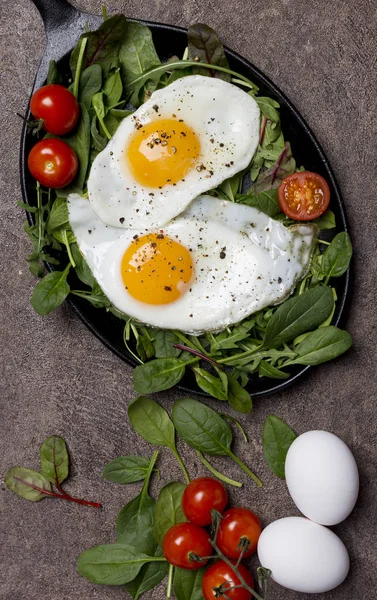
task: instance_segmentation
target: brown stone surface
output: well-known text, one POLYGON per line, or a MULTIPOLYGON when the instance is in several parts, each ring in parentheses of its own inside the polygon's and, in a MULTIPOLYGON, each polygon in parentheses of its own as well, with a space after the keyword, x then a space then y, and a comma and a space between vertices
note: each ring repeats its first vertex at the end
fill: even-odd
MULTIPOLYGON (((265 464, 261 447, 261 427, 266 414, 273 412, 287 420, 298 433, 317 428, 331 431, 345 440, 355 454, 361 477, 361 493, 353 514, 334 529, 348 547, 353 567, 344 585, 324 596, 329 600, 370 600, 376 597, 376 409, 376 227, 377 219, 375 181, 376 157, 376 3, 372 0, 315 0, 309 4, 300 0, 211 2, 152 0, 145 2, 108 1, 109 12, 124 10, 129 16, 186 26, 197 20, 215 26, 223 41, 258 66, 289 96, 313 129, 330 160, 343 193, 355 249, 350 305, 347 326, 354 339, 353 349, 342 358, 319 367, 291 389, 256 402, 253 415, 239 418, 249 433, 249 444, 237 443, 238 452, 263 479, 265 486, 259 491, 248 481, 242 491, 231 494, 237 504, 253 507, 265 524, 279 517, 298 514, 284 483, 272 475, 265 464)), ((127 453, 151 454, 151 447, 138 438, 129 427, 126 414, 127 402, 133 397, 132 370, 102 346, 66 306, 45 318, 36 315, 28 302, 35 281, 24 262, 30 245, 22 229, 24 216, 15 203, 20 197, 18 154, 21 123, 15 112, 24 112, 44 45, 44 27, 35 6, 27 0, 2 1, 0 7, 1 107, 0 111, 1 219, 1 398, 0 477, 14 464, 38 468, 38 449, 45 436, 57 432, 68 440, 73 459, 68 489, 82 496, 103 501, 101 512, 54 500, 30 504, 10 493, 2 482, 0 522, 0 595, 3 600, 88 600, 94 598, 114 600, 126 597, 123 588, 95 587, 74 572, 78 553, 93 545, 115 540, 115 518, 121 506, 136 494, 140 485, 119 486, 105 482, 100 475, 107 460, 127 453)), ((152 492, 172 478, 180 478, 180 470, 166 450, 159 456, 163 482, 153 481, 152 492)), ((271 584, 270 600, 309 600, 312 596, 294 593, 271 584)), ((188 464, 191 476, 202 473, 193 453, 180 443, 180 449, 188 464)), ((88 11, 100 13, 101 0, 82 0, 74 4, 88 11)), ((214 459, 214 463, 232 476, 244 478, 227 460, 214 459)), ((159 399, 168 409, 178 393, 159 394, 159 399)), ((156 591, 147 593, 145 598, 164 599, 164 585, 156 591)))

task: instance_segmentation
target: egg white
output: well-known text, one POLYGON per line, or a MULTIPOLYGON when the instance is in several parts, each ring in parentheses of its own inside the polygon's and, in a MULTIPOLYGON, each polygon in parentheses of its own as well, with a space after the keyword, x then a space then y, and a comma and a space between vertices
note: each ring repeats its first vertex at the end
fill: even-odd
POLYGON ((315 227, 305 225, 302 231, 286 229, 282 224, 268 217, 256 209, 204 196, 193 202, 187 214, 173 220, 166 226, 157 230, 172 238, 191 250, 195 273, 189 291, 172 303, 161 305, 147 304, 134 299, 125 288, 121 273, 121 262, 124 252, 134 239, 135 234, 144 235, 146 230, 126 230, 107 225, 98 218, 87 200, 77 195, 69 195, 68 202, 70 223, 80 249, 102 290, 118 310, 147 324, 161 328, 176 329, 197 335, 205 331, 217 331, 240 321, 249 315, 265 307, 282 301, 293 289, 296 283, 306 272, 309 266, 315 227))
POLYGON ((111 226, 128 228, 150 228, 163 226, 183 211, 193 198, 204 192, 216 187, 222 182, 248 166, 258 145, 260 110, 253 97, 235 86, 222 80, 198 75, 180 78, 165 88, 154 92, 149 100, 131 115, 122 121, 115 134, 106 147, 94 160, 88 181, 89 198, 93 209, 100 219, 111 226), (184 178, 175 184, 167 184, 160 189, 141 185, 136 181, 125 158, 129 142, 139 127, 164 118, 171 119, 173 115, 192 128, 200 140, 201 150, 196 165, 184 178))

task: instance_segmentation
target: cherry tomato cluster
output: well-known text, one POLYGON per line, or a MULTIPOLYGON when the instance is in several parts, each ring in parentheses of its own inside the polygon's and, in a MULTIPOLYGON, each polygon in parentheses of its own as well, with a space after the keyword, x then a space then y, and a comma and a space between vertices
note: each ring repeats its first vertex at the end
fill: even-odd
MULTIPOLYGON (((218 481, 211 478, 199 478, 191 482, 185 489, 182 500, 182 508, 188 522, 176 524, 167 531, 163 541, 163 550, 165 557, 170 564, 184 569, 198 569, 208 562, 213 552, 213 543, 205 527, 212 524, 212 510, 216 511, 222 515, 214 542, 217 550, 234 565, 241 559, 252 555, 256 550, 258 540, 262 530, 260 520, 251 510, 244 508, 231 508, 225 511, 228 500, 228 495, 224 486, 218 481)), ((237 600, 247 600, 251 599, 251 593, 244 587, 240 587, 242 582, 229 564, 224 560, 219 559, 203 573, 202 590, 205 600, 211 600, 215 598, 237 600)), ((249 587, 254 588, 253 577, 241 562, 237 567, 237 571, 249 587)))
MULTIPOLYGON (((67 186, 76 176, 78 168, 78 159, 74 150, 63 140, 53 137, 40 140, 32 149, 28 158, 28 167, 33 177, 43 185, 50 188, 61 188, 67 186)), ((70 132, 78 122, 80 112, 78 103, 74 95, 66 87, 56 84, 49 84, 38 89, 31 98, 30 109, 34 118, 43 120, 43 129, 53 135, 64 135, 70 132)))

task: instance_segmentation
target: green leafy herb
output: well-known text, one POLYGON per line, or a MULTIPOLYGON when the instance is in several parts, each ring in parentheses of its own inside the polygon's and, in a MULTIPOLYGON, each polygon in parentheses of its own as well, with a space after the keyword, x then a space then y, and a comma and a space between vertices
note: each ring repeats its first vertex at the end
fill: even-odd
POLYGON ((337 357, 347 351, 352 346, 352 339, 349 333, 334 326, 326 326, 318 329, 308 334, 303 341, 298 344, 295 348, 297 355, 296 357, 286 362, 284 366, 297 364, 306 365, 317 365, 337 357))
POLYGON ((263 448, 266 461, 273 472, 279 477, 285 479, 285 461, 288 450, 290 446, 297 436, 294 432, 285 422, 275 415, 268 415, 264 423, 262 437, 263 448))
MULTIPOLYGON (((76 152, 79 162, 79 168, 78 173, 72 185, 63 189, 66 196, 71 192, 77 191, 81 192, 85 185, 89 162, 90 142, 90 119, 87 109, 82 105, 80 108, 81 112, 81 116, 79 125, 76 131, 73 135, 64 138, 64 141, 70 145, 76 152)), ((61 190, 59 194, 63 194, 61 190)))
POLYGON ((240 384, 237 379, 233 377, 228 373, 226 374, 228 381, 228 401, 231 407, 235 410, 242 413, 250 413, 253 407, 252 400, 250 395, 240 384))
POLYGON ((259 210, 264 213, 273 218, 277 216, 281 211, 277 195, 277 188, 275 188, 270 190, 262 191, 256 194, 251 193, 237 196, 237 202, 250 206, 259 210))
POLYGON ((107 79, 103 89, 105 97, 105 102, 108 110, 117 106, 121 98, 123 90, 122 80, 121 79, 119 69, 116 69, 107 79))
POLYGON ((202 581, 205 569, 190 570, 177 568, 175 571, 174 582, 174 593, 177 600, 203 600, 202 581))
MULTIPOLYGON (((125 584, 126 589, 133 599, 136 600, 144 593, 152 589, 162 581, 168 572, 169 566, 167 562, 151 562, 144 565, 136 577, 130 582, 125 584)), ((157 557, 163 557, 162 550, 159 546, 154 555, 157 557)))
MULTIPOLYGON (((189 59, 199 63, 202 62, 207 64, 220 66, 229 69, 229 65, 225 54, 223 46, 220 41, 217 34, 212 28, 205 24, 198 23, 188 27, 188 53, 189 59)), ((214 70, 202 69, 199 67, 194 67, 194 74, 206 75, 223 79, 224 80, 230 82, 230 74, 214 70)))
POLYGON ((34 288, 31 299, 31 304, 36 312, 40 315, 44 316, 49 314, 63 303, 70 291, 70 287, 67 281, 67 276, 71 265, 70 263, 64 271, 55 271, 46 275, 34 288))
POLYGON ((321 269, 326 278, 326 284, 331 277, 339 277, 345 273, 349 266, 350 261, 352 257, 352 245, 349 234, 346 232, 341 232, 335 236, 330 245, 322 255, 321 269))
POLYGON ((276 348, 293 339, 297 336, 305 332, 317 327, 328 317, 332 310, 334 302, 333 295, 330 288, 320 286, 310 289, 300 295, 292 297, 279 306, 272 316, 267 325, 264 340, 264 346, 276 348))
POLYGON ((129 456, 121 456, 109 462, 105 467, 103 471, 103 477, 109 481, 121 484, 127 484, 137 482, 145 479, 149 471, 150 461, 147 457, 131 455, 129 456))
POLYGON ((44 476, 52 483, 56 485, 61 483, 68 477, 69 469, 69 458, 66 444, 63 438, 59 436, 54 435, 47 438, 43 443, 40 450, 41 469, 44 476))
POLYGON ((185 372, 186 363, 174 357, 168 357, 166 358, 160 358, 139 366, 135 368, 133 373, 135 392, 142 394, 154 393, 168 389, 177 384, 182 378, 185 372))
POLYGON ((185 522, 186 518, 182 509, 182 497, 186 486, 179 482, 171 482, 164 487, 160 491, 156 507, 153 529, 154 538, 157 543, 161 545, 166 532, 174 525, 181 522, 185 522))
POLYGON ((182 351, 173 346, 178 343, 179 339, 172 330, 158 330, 154 333, 154 337, 153 344, 154 342, 155 354, 156 358, 174 357, 178 357, 182 351))
POLYGON ((175 437, 175 428, 167 412, 156 402, 151 399, 144 396, 140 396, 130 403, 128 410, 128 415, 132 425, 138 434, 148 442, 156 445, 170 448, 180 465, 184 474, 186 481, 190 482, 186 469, 176 448, 175 437))
POLYGON ((193 369, 198 386, 205 392, 220 400, 228 400, 228 381, 226 373, 218 371, 218 377, 213 375, 206 370, 198 367, 193 368, 193 369))
POLYGON ((148 494, 149 481, 159 452, 155 452, 149 465, 148 469, 142 489, 139 495, 124 506, 121 510, 118 516, 116 525, 117 535, 117 541, 134 547, 143 552, 149 555, 153 555, 156 549, 156 544, 153 535, 153 520, 155 509, 155 502, 148 494))
POLYGON ((197 450, 206 454, 221 456, 228 456, 238 464, 253 480, 259 487, 262 483, 256 475, 252 473, 248 467, 231 451, 232 433, 231 429, 220 415, 203 403, 189 398, 176 401, 173 407, 173 421, 177 431, 184 441, 197 450))
POLYGON ((47 84, 61 84, 62 79, 57 67, 56 61, 54 60, 50 60, 49 65, 47 77, 47 84))
POLYGON ((64 439, 59 436, 54 435, 45 439, 40 450, 40 456, 42 473, 23 467, 16 466, 9 469, 5 476, 5 483, 10 490, 25 499, 32 501, 38 501, 46 497, 50 497, 57 498, 69 501, 82 505, 100 508, 102 504, 73 497, 62 489, 61 484, 68 476, 69 468, 69 461, 67 448, 64 439), (52 489, 51 482, 56 487, 58 491, 52 489))
POLYGON ((139 551, 135 547, 124 544, 108 544, 106 545, 99 545, 84 552, 79 556, 77 568, 79 574, 93 582, 98 584, 111 585, 121 585, 132 581, 138 574, 144 564, 158 562, 166 562, 165 557, 149 556, 139 551))
POLYGON ((85 69, 82 73, 80 78, 78 99, 81 105, 85 107, 88 111, 91 106, 92 97, 101 90, 102 84, 102 69, 100 64, 96 63, 85 69))

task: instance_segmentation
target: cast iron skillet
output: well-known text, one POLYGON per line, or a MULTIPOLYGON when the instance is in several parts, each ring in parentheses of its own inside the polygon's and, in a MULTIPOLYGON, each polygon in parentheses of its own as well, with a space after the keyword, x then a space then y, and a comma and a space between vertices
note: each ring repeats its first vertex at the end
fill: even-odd
MULTIPOLYGON (((269 96, 277 100, 281 106, 281 120, 285 138, 291 143, 293 154, 299 165, 304 165, 307 170, 318 172, 326 178, 331 190, 331 207, 336 216, 337 228, 326 232, 326 239, 331 239, 337 232, 347 230, 347 222, 339 189, 330 166, 321 148, 307 124, 285 95, 259 70, 235 52, 226 49, 227 56, 232 69, 246 76, 260 86, 260 96, 269 96)), ((33 0, 43 18, 47 39, 46 48, 37 73, 32 92, 43 84, 46 79, 49 61, 54 58, 59 64, 60 71, 69 75, 69 54, 87 25, 91 29, 96 29, 102 21, 101 17, 78 11, 65 0, 33 0)), ((123 342, 123 327, 117 318, 102 309, 96 309, 79 297, 71 297, 68 301, 76 313, 91 331, 112 351, 130 365, 136 366, 135 360, 127 351, 123 342)), ((158 23, 143 22, 151 28, 156 49, 161 59, 165 60, 174 54, 181 57, 187 44, 186 30, 180 28, 158 23)), ((21 140, 20 161, 21 184, 24 201, 35 205, 35 183, 27 169, 27 156, 34 141, 24 125, 21 140)), ((297 367, 292 370, 292 376, 284 382, 257 378, 249 382, 247 389, 255 397, 282 390, 304 375, 311 367, 297 367)), ((338 298, 334 324, 338 325, 345 306, 349 281, 349 270, 344 276, 335 280, 336 290, 338 298)), ((180 388, 191 393, 202 393, 198 388, 192 374, 188 373, 181 382, 180 388)))

